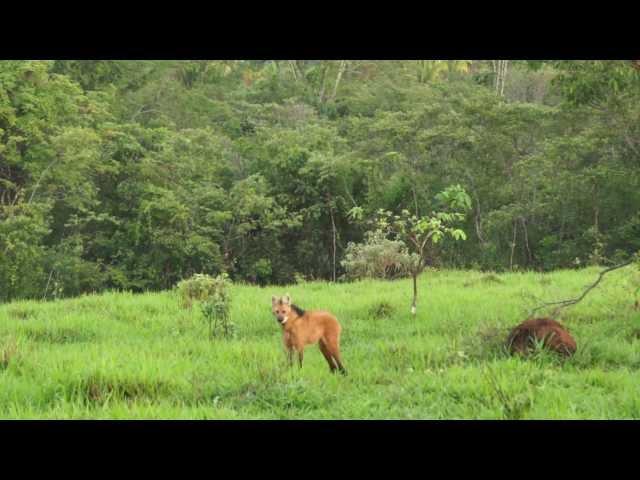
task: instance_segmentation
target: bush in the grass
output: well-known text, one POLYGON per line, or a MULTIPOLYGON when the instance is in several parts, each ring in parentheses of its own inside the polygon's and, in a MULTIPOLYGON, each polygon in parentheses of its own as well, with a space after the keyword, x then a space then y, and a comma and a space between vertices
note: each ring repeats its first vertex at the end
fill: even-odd
POLYGON ((235 330, 235 324, 230 319, 230 301, 228 293, 225 287, 225 291, 217 292, 214 297, 202 302, 200 307, 204 317, 208 324, 209 328, 210 338, 222 336, 223 337, 233 337, 235 330))
POLYGON ((392 279, 408 276, 408 266, 410 262, 410 256, 404 243, 400 241, 387 239, 383 233, 375 231, 366 233, 366 241, 360 244, 349 243, 346 250, 344 259, 341 263, 345 270, 347 279, 375 278, 380 279, 392 279))
POLYGON ((214 277, 204 274, 196 274, 191 277, 183 280, 178 283, 176 287, 182 303, 183 308, 191 308, 194 301, 204 301, 214 296, 221 282, 221 277, 223 276, 214 277))
POLYGON ((231 300, 230 296, 229 287, 231 283, 227 274, 223 273, 215 278, 207 275, 197 274, 190 278, 180 282, 177 287, 182 300, 183 306, 190 308, 195 300, 200 302, 200 309, 209 328, 209 333, 211 338, 218 336, 228 337, 233 336, 235 328, 234 324, 230 321, 230 304, 231 300))

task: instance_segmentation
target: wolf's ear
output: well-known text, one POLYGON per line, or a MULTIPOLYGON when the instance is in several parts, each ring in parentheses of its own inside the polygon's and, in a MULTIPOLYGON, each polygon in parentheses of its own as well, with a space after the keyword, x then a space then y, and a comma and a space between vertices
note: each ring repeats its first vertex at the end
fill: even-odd
POLYGON ((282 300, 284 304, 290 305, 291 303, 291 298, 289 294, 287 293, 283 298, 282 300))
POLYGON ((276 296, 272 296, 272 305, 275 305, 277 303, 278 299, 276 296))

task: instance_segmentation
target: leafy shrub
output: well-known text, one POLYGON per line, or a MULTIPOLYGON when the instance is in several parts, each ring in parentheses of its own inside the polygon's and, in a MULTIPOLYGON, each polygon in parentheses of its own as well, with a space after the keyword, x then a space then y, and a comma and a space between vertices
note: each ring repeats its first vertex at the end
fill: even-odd
POLYGON ((204 317, 208 324, 209 328, 210 338, 221 336, 226 337, 232 337, 235 332, 235 324, 231 322, 229 313, 230 305, 228 294, 225 292, 217 292, 214 298, 202 302, 200 307, 204 317))
POLYGON ((191 308, 194 301, 204 301, 215 296, 218 286, 225 281, 226 276, 213 277, 205 274, 196 274, 191 277, 183 280, 178 283, 176 288, 181 299, 183 308, 191 308))
POLYGON ((349 243, 346 250, 344 259, 341 263, 346 271, 346 277, 350 279, 366 278, 391 279, 404 277, 408 275, 408 267, 411 259, 405 244, 401 241, 387 239, 383 233, 376 231, 368 232, 364 243, 359 244, 349 243))
POLYGON ((235 326, 230 319, 230 295, 229 291, 230 281, 227 275, 224 273, 214 278, 208 275, 196 274, 190 278, 182 281, 178 284, 177 288, 182 301, 183 307, 191 308, 194 301, 200 301, 200 309, 208 326, 210 338, 218 336, 230 337, 234 334, 235 326))

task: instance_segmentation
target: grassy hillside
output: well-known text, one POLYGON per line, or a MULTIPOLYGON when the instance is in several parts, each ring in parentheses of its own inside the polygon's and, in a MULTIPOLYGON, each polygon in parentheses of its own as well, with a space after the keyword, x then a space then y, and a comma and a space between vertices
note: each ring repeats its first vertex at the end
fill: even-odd
POLYGON ((525 319, 528 309, 539 302, 574 297, 596 278, 598 269, 549 273, 518 273, 498 275, 458 271, 427 272, 421 279, 418 315, 414 320, 409 313, 411 281, 384 282, 368 281, 349 284, 305 283, 282 289, 233 286, 232 318, 239 332, 234 340, 209 340, 199 310, 183 311, 172 292, 139 295, 112 293, 47 303, 19 302, 0 306, 0 418, 315 419, 471 419, 533 418, 579 419, 640 418, 640 312, 633 309, 636 273, 629 268, 613 272, 583 302, 567 310, 562 319, 579 343, 577 355, 563 362, 544 352, 528 360, 509 357, 500 349, 508 328, 525 319), (342 353, 349 376, 331 375, 317 346, 307 347, 303 370, 286 368, 279 328, 270 312, 271 295, 288 293, 304 309, 331 309, 343 325, 342 353))

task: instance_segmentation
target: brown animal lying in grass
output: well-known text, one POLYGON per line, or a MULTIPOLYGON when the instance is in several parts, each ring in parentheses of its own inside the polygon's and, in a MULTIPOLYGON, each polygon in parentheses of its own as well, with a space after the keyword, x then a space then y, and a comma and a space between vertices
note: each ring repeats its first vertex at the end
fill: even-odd
POLYGON ((546 318, 539 318, 526 320, 511 331, 508 340, 508 344, 509 350, 513 353, 527 354, 533 349, 536 341, 542 341, 545 347, 557 353, 567 356, 574 354, 577 348, 575 341, 565 328, 561 324, 554 320, 546 318))
POLYGON ((321 351, 333 373, 338 368, 342 374, 347 374, 341 362, 339 346, 341 327, 337 320, 331 313, 324 311, 305 311, 293 304, 289 295, 282 297, 272 297, 272 312, 283 329, 283 341, 288 354, 289 364, 293 365, 293 351, 297 351, 300 368, 302 366, 304 349, 306 345, 318 343, 321 351))

